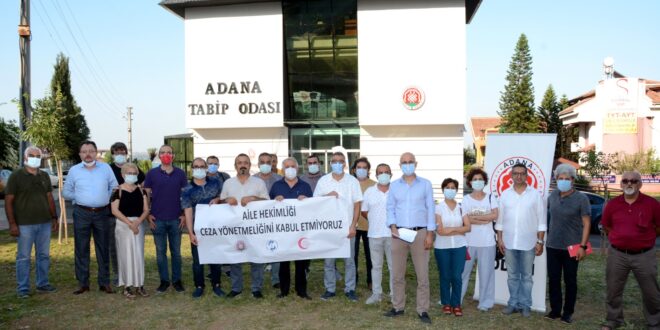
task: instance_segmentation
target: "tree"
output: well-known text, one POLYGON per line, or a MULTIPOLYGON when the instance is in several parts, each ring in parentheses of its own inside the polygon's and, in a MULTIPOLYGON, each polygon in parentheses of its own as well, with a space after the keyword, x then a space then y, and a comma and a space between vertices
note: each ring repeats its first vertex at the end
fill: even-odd
POLYGON ((501 131, 507 133, 529 133, 540 132, 538 117, 535 110, 534 101, 534 90, 532 82, 532 59, 528 45, 526 34, 522 34, 519 38, 507 72, 505 89, 501 94, 498 113, 502 118, 501 131))
POLYGON ((582 169, 589 175, 591 180, 596 179, 602 184, 607 193, 607 180, 604 178, 611 173, 611 157, 607 155, 602 152, 597 152, 593 150, 583 153, 580 159, 582 164, 582 169))
POLYGON ((62 159, 68 159, 71 151, 65 140, 67 133, 65 123, 66 118, 65 99, 61 91, 57 90, 54 95, 47 95, 42 99, 36 100, 31 119, 25 122, 26 129, 21 136, 26 140, 45 151, 49 154, 51 158, 55 159, 58 179, 58 194, 60 207, 59 230, 59 241, 61 244, 62 232, 68 238, 67 232, 66 211, 65 201, 62 195, 63 184, 62 159))
POLYGON ((89 138, 90 132, 85 119, 82 113, 82 109, 78 106, 72 94, 71 87, 71 83, 69 65, 69 59, 60 52, 57 57, 51 82, 51 96, 56 96, 59 91, 62 95, 61 105, 63 110, 63 124, 65 129, 64 134, 64 140, 66 145, 69 150, 66 157, 73 157, 74 160, 78 160, 78 150, 81 143, 89 138))
MULTIPOLYGON (((562 125, 558 135, 558 139, 560 152, 559 157, 578 162, 579 156, 577 152, 571 152, 571 143, 577 140, 579 133, 578 128, 573 126, 564 126, 562 122, 562 125)), ((569 107, 569 101, 566 95, 564 93, 558 103, 559 112, 569 107)))
POLYGON ((11 120, 6 122, 3 118, 0 118, 0 168, 7 168, 14 169, 18 163, 19 135, 20 131, 15 121, 11 120))
POLYGON ((562 144, 560 135, 563 127, 562 122, 559 117, 559 112, 561 111, 560 106, 557 100, 555 92, 551 84, 550 84, 546 90, 541 104, 538 109, 541 130, 546 133, 556 133, 557 135, 554 158, 556 159, 560 157, 562 144))

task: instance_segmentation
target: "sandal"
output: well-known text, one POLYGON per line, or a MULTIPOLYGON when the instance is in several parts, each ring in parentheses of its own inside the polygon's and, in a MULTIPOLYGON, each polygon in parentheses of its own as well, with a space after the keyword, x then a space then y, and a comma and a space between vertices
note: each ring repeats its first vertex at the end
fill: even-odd
POLYGON ((442 309, 443 314, 449 315, 453 313, 452 312, 451 306, 447 305, 444 305, 442 309))
POLYGON ((146 291, 142 285, 141 287, 137 289, 137 293, 142 297, 149 297, 149 295, 146 291))
POLYGON ((131 299, 135 298, 135 296, 130 288, 126 288, 123 290, 123 294, 126 298, 131 299))
POLYGON ((461 307, 454 307, 453 310, 453 314, 457 317, 463 316, 463 313, 461 307))

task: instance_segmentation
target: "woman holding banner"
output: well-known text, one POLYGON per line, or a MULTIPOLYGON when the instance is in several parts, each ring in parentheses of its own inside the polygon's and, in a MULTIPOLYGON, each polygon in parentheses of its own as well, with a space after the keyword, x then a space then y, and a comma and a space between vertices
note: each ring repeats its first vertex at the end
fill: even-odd
POLYGON ((462 217, 462 213, 460 207, 455 200, 458 186, 458 181, 452 178, 448 178, 443 181, 441 185, 445 199, 441 203, 436 206, 436 223, 437 227, 434 248, 434 252, 440 275, 440 293, 441 303, 443 306, 442 310, 444 314, 453 314, 458 317, 463 315, 461 307, 462 274, 464 269, 466 257, 466 244, 465 233, 469 232, 471 227, 468 219, 462 217))
POLYGON ((554 320, 560 318, 563 323, 571 324, 577 293, 577 278, 578 262, 586 256, 590 227, 590 220, 591 210, 588 197, 574 189, 573 185, 576 174, 575 168, 567 164, 561 164, 555 169, 554 173, 557 183, 557 189, 550 194, 548 201, 550 217, 546 251, 547 251, 547 266, 549 282, 549 294, 551 309, 545 318, 554 320), (561 283, 562 271, 564 276, 565 295, 562 315, 562 294, 561 283), (569 250, 572 246, 576 252, 573 256, 569 255, 569 250))

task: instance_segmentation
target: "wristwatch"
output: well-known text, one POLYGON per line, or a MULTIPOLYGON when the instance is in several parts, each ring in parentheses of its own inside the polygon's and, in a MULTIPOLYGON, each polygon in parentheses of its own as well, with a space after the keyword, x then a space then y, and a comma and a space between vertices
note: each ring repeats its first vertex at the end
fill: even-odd
POLYGON ((588 247, 587 245, 580 245, 580 247, 586 251, 588 247))
POLYGON ((537 239, 536 243, 542 245, 544 245, 544 241, 541 239, 537 239))

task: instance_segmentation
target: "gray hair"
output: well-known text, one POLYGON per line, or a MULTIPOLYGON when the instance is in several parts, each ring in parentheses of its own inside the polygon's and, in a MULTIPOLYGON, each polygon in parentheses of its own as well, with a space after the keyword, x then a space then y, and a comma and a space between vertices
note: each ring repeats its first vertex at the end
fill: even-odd
POLYGON ((626 172, 622 173, 622 177, 627 175, 631 175, 635 178, 639 180, 641 180, 641 176, 640 172, 636 170, 631 170, 633 171, 624 171, 626 172))
POLYGON ((555 178, 556 178, 563 174, 567 174, 571 177, 575 179, 577 177, 575 168, 572 166, 568 164, 559 164, 554 171, 554 174, 555 178))
POLYGON ((40 155, 43 155, 42 150, 34 146, 30 146, 28 147, 27 147, 24 153, 24 158, 28 159, 28 155, 30 151, 38 151, 40 155))
POLYGON ((299 166, 299 164, 296 158, 290 157, 285 158, 282 162, 282 166, 284 169, 284 163, 288 161, 290 161, 294 162, 294 163, 297 169, 299 166))

